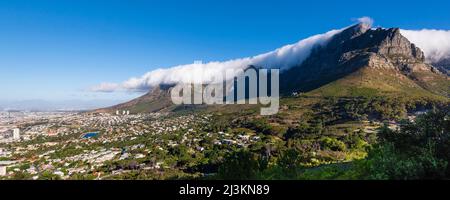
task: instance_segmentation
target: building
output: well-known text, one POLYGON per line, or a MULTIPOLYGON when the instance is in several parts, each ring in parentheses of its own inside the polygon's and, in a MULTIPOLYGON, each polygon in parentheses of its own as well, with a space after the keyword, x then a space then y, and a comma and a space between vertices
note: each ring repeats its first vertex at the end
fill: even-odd
POLYGON ((7 174, 7 170, 6 170, 8 166, 12 166, 10 165, 17 163, 14 161, 0 161, 0 176, 6 176, 7 174))
POLYGON ((16 128, 14 129, 13 130, 13 140, 19 140, 20 138, 20 129, 16 128))
POLYGON ((6 166, 0 166, 0 176, 6 176, 6 166))
POLYGON ((57 130, 56 130, 52 128, 53 129, 49 129, 47 132, 47 136, 57 136, 58 134, 57 130))
POLYGON ((125 110, 119 111, 121 110, 116 110, 116 115, 129 115, 130 113, 130 111, 129 110, 125 110))

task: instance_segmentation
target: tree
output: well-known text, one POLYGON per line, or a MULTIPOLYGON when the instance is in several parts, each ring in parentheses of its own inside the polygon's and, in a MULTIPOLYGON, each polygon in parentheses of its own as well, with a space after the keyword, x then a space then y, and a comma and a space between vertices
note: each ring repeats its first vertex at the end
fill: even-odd
POLYGON ((450 161, 450 147, 449 143, 450 135, 450 120, 448 107, 438 111, 435 110, 426 114, 417 117, 416 122, 403 121, 400 126, 400 130, 391 130, 386 126, 381 129, 379 133, 381 143, 370 152, 366 163, 367 171, 369 178, 378 179, 448 179, 450 176, 450 168, 447 166, 450 161))
POLYGON ((218 178, 226 180, 247 180, 256 179, 259 172, 261 168, 260 163, 256 155, 246 150, 242 150, 237 152, 231 153, 225 160, 219 168, 218 173, 218 178))
POLYGON ((296 172, 302 167, 301 164, 304 163, 308 162, 308 160, 307 156, 304 156, 308 153, 304 153, 300 152, 294 148, 293 148, 283 151, 277 161, 277 165, 281 168, 284 173, 287 174, 292 175, 292 177, 296 177, 296 172))
POLYGON ((39 180, 61 180, 61 177, 57 175, 52 173, 52 172, 49 171, 45 171, 41 173, 39 177, 39 180))

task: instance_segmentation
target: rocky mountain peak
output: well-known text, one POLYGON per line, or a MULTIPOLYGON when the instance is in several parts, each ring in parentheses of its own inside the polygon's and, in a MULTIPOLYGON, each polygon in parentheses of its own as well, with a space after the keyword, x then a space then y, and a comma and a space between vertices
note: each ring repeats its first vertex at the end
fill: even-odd
POLYGON ((377 29, 372 29, 366 32, 359 42, 366 43, 373 43, 366 47, 370 50, 366 52, 369 54, 367 65, 370 67, 396 69, 403 73, 408 74, 413 71, 423 70, 430 71, 435 71, 432 66, 425 63, 425 56, 421 49, 417 47, 401 34, 398 28, 385 29, 379 28, 377 29))
POLYGON ((363 23, 361 23, 349 27, 345 29, 341 32, 333 37, 327 46, 330 47, 339 45, 346 42, 347 41, 355 38, 362 35, 368 31, 369 29, 370 31, 370 26, 367 25, 363 23))
POLYGON ((284 92, 296 91, 299 87, 301 91, 307 91, 321 86, 322 85, 345 76, 365 67, 394 70, 401 74, 408 75, 415 71, 425 71, 433 73, 437 71, 430 65, 425 63, 425 57, 423 52, 400 33, 400 29, 396 28, 385 29, 381 28, 373 29, 364 24, 358 24, 348 28, 337 34, 324 46, 319 46, 314 49, 309 57, 302 63, 298 66, 292 68, 283 74, 281 86, 284 92))
MULTIPOLYGON (((385 30, 380 29, 376 30, 376 34, 380 34, 384 38, 379 45, 378 53, 384 55, 388 56, 395 59, 403 58, 406 59, 411 59, 407 61, 425 62, 425 58, 424 53, 417 47, 413 44, 405 37, 401 34, 399 28, 394 28, 385 30)), ((374 33, 368 33, 373 35, 374 33)))
POLYGON ((431 66, 427 66, 425 63, 425 57, 423 52, 400 33, 400 29, 396 28, 384 29, 383 28, 371 29, 364 28, 360 25, 356 32, 354 27, 350 28, 354 35, 345 37, 348 33, 347 29, 336 37, 340 40, 346 38, 339 44, 331 43, 324 49, 333 49, 339 57, 337 65, 343 64, 352 61, 362 62, 366 60, 367 65, 371 67, 384 68, 394 68, 400 70, 408 69, 409 71, 418 69, 425 70, 431 70, 431 66))

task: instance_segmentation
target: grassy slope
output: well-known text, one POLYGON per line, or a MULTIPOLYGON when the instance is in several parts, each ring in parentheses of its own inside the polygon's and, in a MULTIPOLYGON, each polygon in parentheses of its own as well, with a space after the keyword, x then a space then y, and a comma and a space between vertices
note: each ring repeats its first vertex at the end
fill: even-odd
MULTIPOLYGON (((241 116, 250 116, 256 118, 265 118, 272 126, 288 127, 295 126, 301 121, 305 121, 316 118, 325 108, 315 108, 315 106, 325 103, 325 105, 329 103, 328 98, 357 98, 362 97, 366 98, 379 97, 384 97, 394 99, 404 99, 407 101, 416 101, 429 100, 441 102, 450 103, 450 98, 437 94, 440 91, 445 91, 445 87, 450 86, 450 81, 440 76, 433 76, 433 80, 428 80, 429 85, 434 86, 433 90, 438 92, 429 92, 430 86, 424 90, 422 82, 413 80, 395 70, 378 69, 370 68, 363 68, 358 71, 336 81, 332 82, 312 91, 298 97, 282 97, 280 104, 280 110, 278 114, 273 116, 263 117, 257 115, 261 106, 243 105, 235 105, 209 106, 199 110, 203 112, 218 113, 234 116, 235 119, 241 116)), ((353 129, 362 125, 362 122, 347 122, 339 126, 353 129)), ((430 77, 430 74, 426 74, 421 77, 430 77)))
POLYGON ((432 77, 427 85, 420 81, 414 81, 395 70, 382 70, 371 68, 363 68, 358 71, 342 79, 330 83, 322 87, 307 93, 314 96, 330 97, 328 96, 341 97, 373 97, 377 96, 394 97, 404 97, 413 98, 426 97, 437 100, 449 101, 446 95, 450 86, 450 80, 437 76, 429 75, 432 73, 424 73, 421 75, 413 74, 417 76, 427 76, 432 77))

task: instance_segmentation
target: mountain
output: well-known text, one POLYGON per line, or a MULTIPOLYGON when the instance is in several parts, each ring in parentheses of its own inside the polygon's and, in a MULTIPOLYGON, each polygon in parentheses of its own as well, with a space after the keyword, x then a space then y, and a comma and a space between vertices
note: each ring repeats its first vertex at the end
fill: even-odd
POLYGON ((96 110, 95 112, 102 112, 113 113, 117 111, 117 110, 121 111, 126 110, 130 111, 130 113, 136 113, 147 112, 145 113, 153 112, 157 112, 167 110, 169 110, 174 107, 171 100, 170 91, 171 86, 165 85, 161 85, 161 86, 153 88, 149 92, 142 96, 125 103, 120 104, 110 107, 96 110))
POLYGON ((351 95, 351 91, 360 90, 374 90, 380 94, 386 94, 398 92, 407 94, 434 95, 448 96, 450 89, 450 80, 431 65, 425 63, 424 53, 401 34, 399 29, 395 28, 387 29, 371 29, 361 24, 349 28, 337 35, 325 46, 317 47, 301 65, 294 67, 282 74, 280 86, 284 93, 298 92, 321 91, 322 95, 333 95, 342 96, 351 95))
MULTIPOLYGON (((348 28, 333 36, 326 45, 317 45, 306 60, 282 72, 280 76, 280 90, 284 96, 289 96, 293 93, 306 93, 319 96, 353 97, 358 96, 390 96, 413 97, 422 97, 447 100, 450 95, 450 79, 435 67, 426 63, 424 53, 401 34, 399 28, 382 29, 384 28, 373 29, 364 24, 358 24, 348 28)), ((167 111, 174 107, 171 103, 168 88, 159 87, 139 98, 101 111, 110 111, 126 109, 132 112, 143 112, 167 111)), ((449 66, 445 63, 441 64, 449 66)))

